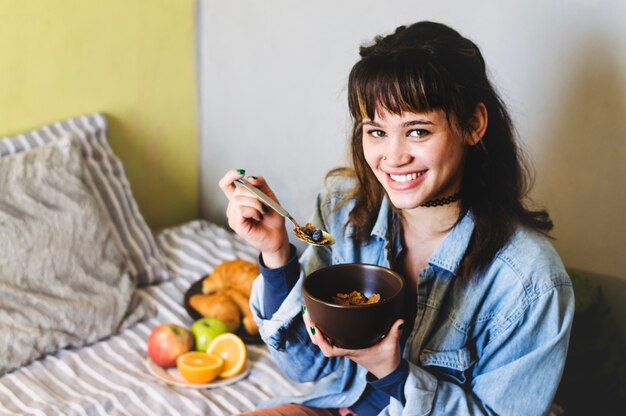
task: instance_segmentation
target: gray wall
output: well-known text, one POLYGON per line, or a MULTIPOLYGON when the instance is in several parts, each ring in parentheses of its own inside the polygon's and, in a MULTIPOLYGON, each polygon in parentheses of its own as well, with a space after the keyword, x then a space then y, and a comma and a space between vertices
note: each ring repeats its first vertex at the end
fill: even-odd
POLYGON ((249 174, 266 176, 283 204, 296 218, 306 221, 326 170, 345 163, 346 140, 350 127, 346 106, 346 81, 350 67, 358 58, 358 46, 381 33, 388 33, 397 26, 420 20, 432 20, 447 23, 475 41, 483 52, 493 80, 510 109, 526 151, 534 162, 537 179, 532 198, 549 209, 555 222, 556 246, 567 265, 617 277, 602 281, 620 319, 626 319, 626 249, 626 33, 626 2, 621 0, 599 1, 590 0, 505 2, 495 1, 381 1, 365 0, 331 1, 243 0, 233 1, 199 0, 199 77, 201 89, 201 215, 224 225, 225 200, 216 183, 228 168, 245 168, 249 174))

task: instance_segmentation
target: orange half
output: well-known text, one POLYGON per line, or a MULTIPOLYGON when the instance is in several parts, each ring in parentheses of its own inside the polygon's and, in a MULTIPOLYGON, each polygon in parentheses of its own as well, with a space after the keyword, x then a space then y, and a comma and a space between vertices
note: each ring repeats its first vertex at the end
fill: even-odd
POLYGON ((177 368, 184 379, 191 383, 200 384, 205 384, 210 382, 216 378, 222 371, 224 364, 224 360, 219 356, 202 352, 192 351, 180 355, 177 360, 177 368))
POLYGON ((216 337, 207 348, 207 353, 215 355, 223 359, 224 363, 220 374, 218 375, 222 378, 227 378, 232 377, 242 372, 245 366, 247 359, 247 349, 242 339, 233 333, 223 333, 216 337))

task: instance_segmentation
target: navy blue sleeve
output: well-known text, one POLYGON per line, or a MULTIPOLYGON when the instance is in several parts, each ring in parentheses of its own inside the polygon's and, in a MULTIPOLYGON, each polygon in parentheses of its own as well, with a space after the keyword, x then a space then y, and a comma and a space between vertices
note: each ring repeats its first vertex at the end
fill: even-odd
POLYGON ((397 399, 404 405, 406 401, 404 394, 404 386, 409 373, 409 366, 407 361, 403 359, 395 371, 380 379, 376 379, 373 375, 368 373, 367 380, 369 384, 377 390, 382 392, 397 399))
POLYGON ((259 264, 261 273, 264 279, 264 286, 263 303, 266 319, 270 318, 278 309, 294 286, 299 276, 300 270, 296 247, 290 244, 291 253, 290 258, 284 266, 274 269, 270 269, 265 266, 261 255, 259 255, 259 264))

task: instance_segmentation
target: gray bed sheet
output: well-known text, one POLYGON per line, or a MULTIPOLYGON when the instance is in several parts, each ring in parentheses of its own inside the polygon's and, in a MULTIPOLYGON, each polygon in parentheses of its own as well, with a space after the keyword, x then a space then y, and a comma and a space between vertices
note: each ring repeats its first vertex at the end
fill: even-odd
POLYGON ((166 384, 151 375, 146 366, 146 340, 152 328, 160 323, 173 322, 187 327, 193 322, 182 305, 184 294, 190 285, 223 261, 236 258, 256 261, 256 252, 235 236, 217 225, 202 221, 194 221, 183 225, 165 230, 157 235, 157 242, 166 259, 167 266, 172 276, 168 281, 139 289, 139 295, 157 307, 158 315, 133 326, 114 336, 85 347, 62 350, 5 375, 0 378, 0 415, 182 415, 229 415, 256 408, 259 402, 277 396, 304 394, 312 386, 308 384, 297 384, 287 379, 275 365, 264 344, 248 345, 251 370, 248 376, 234 384, 214 389, 194 389, 166 384))

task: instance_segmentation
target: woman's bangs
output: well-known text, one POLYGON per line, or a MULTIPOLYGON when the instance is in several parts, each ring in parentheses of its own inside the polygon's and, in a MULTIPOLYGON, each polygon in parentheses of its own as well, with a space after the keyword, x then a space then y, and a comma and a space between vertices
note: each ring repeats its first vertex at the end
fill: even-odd
POLYGON ((403 112, 412 112, 416 113, 430 111, 437 108, 446 108, 443 99, 446 95, 441 93, 446 89, 440 77, 418 64, 400 65, 396 62, 392 71, 382 66, 361 72, 361 79, 354 79, 354 89, 350 109, 355 120, 361 120, 366 119, 373 120, 376 114, 385 111, 398 115, 403 112))

